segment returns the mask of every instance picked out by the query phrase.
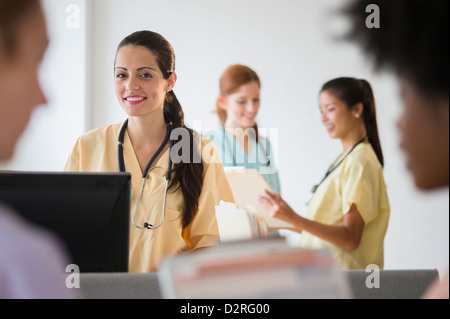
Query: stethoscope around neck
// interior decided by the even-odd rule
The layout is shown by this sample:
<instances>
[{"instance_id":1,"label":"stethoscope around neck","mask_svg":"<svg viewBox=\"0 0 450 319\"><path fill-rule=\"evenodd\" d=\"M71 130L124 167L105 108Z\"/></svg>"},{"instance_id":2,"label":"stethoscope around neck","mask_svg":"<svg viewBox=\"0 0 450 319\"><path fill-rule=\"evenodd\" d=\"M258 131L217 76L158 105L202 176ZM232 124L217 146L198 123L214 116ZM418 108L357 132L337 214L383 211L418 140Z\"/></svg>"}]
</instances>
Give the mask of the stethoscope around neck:
<instances>
[{"instance_id":1,"label":"stethoscope around neck","mask_svg":"<svg viewBox=\"0 0 450 319\"><path fill-rule=\"evenodd\" d=\"M162 226L163 222L164 224L166 209L166 202L167 194L169 183L171 176L170 171L172 166L172 162L170 154L173 146L173 140L169 138L173 129L173 123L169 122L167 125L167 132L164 140L158 149L148 163L143 173L141 187L138 200L134 209L132 216L132 221L135 226L140 229L156 229ZM137 225L135 221L135 216L141 200L146 179L148 178L148 174L153 163L162 150L170 139L169 159L168 164L168 173L166 176L165 189L163 201L163 213L161 221L158 225L155 226L146 222L141 226ZM123 124L120 130L118 138L118 154L119 172L126 172L123 152L124 136L128 123L128 118Z\"/></svg>"},{"instance_id":2,"label":"stethoscope around neck","mask_svg":"<svg viewBox=\"0 0 450 319\"><path fill-rule=\"evenodd\" d=\"M226 145L231 152L232 157L233 161L233 166L238 166L236 158L236 155L232 146L233 145L229 145L229 142L226 136L226 131L224 126L221 131L222 131L222 140L224 141L224 145ZM266 150L262 147L261 143L257 142L257 147L260 148L266 159L267 160L266 165L268 167L270 166L271 162L271 161L267 154ZM258 156L258 150L256 153L256 156Z\"/></svg>"}]
</instances>

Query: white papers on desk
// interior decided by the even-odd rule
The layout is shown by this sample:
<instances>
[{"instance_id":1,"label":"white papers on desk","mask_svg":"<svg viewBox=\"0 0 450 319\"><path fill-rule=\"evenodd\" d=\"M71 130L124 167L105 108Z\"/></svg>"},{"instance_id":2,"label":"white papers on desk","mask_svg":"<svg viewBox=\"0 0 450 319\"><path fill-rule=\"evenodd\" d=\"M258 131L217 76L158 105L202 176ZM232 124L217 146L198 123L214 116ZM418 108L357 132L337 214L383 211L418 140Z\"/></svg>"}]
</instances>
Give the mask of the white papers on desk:
<instances>
[{"instance_id":1,"label":"white papers on desk","mask_svg":"<svg viewBox=\"0 0 450 319\"><path fill-rule=\"evenodd\" d=\"M264 239L221 244L188 254L177 255L162 262L158 274L158 278L163 298L200 299L247 299L328 298L350 298L350 292L347 280L340 268L333 261L331 255L327 250L311 250L289 247L284 240L279 238Z\"/></svg>"},{"instance_id":2,"label":"white papers on desk","mask_svg":"<svg viewBox=\"0 0 450 319\"><path fill-rule=\"evenodd\" d=\"M239 240L246 240L264 237L268 237L268 227L264 219L243 209L239 209L234 203L228 203L221 201L219 205L215 207L216 216L221 242L225 242Z\"/></svg>"},{"instance_id":3,"label":"white papers on desk","mask_svg":"<svg viewBox=\"0 0 450 319\"><path fill-rule=\"evenodd\" d=\"M272 217L270 215L266 210L263 205L259 204L258 196L265 196L265 190L273 191L262 175L255 169L246 169L242 167L224 167L225 172L233 193L236 202L239 208L244 209L261 217L266 221L268 227L279 228L292 228L293 226L288 223Z\"/></svg>"}]
</instances>

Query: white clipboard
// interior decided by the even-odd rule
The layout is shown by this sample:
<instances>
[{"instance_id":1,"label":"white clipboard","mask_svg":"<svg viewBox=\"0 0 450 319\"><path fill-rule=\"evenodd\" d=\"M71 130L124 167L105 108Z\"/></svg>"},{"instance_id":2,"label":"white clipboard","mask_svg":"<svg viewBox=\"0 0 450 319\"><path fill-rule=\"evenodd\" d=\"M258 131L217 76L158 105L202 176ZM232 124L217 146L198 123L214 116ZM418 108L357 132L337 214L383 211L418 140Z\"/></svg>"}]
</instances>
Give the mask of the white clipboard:
<instances>
[{"instance_id":1,"label":"white clipboard","mask_svg":"<svg viewBox=\"0 0 450 319\"><path fill-rule=\"evenodd\" d=\"M264 207L259 203L258 196L265 196L265 190L273 191L264 178L256 169L247 169L244 167L224 167L225 172L232 190L236 203L239 207L247 210L252 213L256 214L264 219L269 227L278 228L290 228L294 227L290 224L281 220L271 217Z\"/></svg>"}]
</instances>

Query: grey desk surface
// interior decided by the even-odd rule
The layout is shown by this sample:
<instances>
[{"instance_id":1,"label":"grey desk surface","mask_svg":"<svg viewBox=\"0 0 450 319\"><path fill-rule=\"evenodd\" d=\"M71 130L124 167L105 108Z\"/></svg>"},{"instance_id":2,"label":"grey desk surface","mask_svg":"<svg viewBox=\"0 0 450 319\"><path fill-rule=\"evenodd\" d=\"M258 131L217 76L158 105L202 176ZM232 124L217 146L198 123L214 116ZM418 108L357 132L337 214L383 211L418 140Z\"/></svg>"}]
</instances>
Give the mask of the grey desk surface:
<instances>
[{"instance_id":1,"label":"grey desk surface","mask_svg":"<svg viewBox=\"0 0 450 319\"><path fill-rule=\"evenodd\" d=\"M381 270L379 278L379 288L367 288L366 281L369 274L363 270L344 271L344 275L347 277L354 299L415 299L420 298L429 286L438 276L438 271L435 269L428 270ZM83 298L94 299L160 299L161 297L157 275L156 273L139 274L135 273L82 273L80 277L80 286Z\"/></svg>"}]
</instances>

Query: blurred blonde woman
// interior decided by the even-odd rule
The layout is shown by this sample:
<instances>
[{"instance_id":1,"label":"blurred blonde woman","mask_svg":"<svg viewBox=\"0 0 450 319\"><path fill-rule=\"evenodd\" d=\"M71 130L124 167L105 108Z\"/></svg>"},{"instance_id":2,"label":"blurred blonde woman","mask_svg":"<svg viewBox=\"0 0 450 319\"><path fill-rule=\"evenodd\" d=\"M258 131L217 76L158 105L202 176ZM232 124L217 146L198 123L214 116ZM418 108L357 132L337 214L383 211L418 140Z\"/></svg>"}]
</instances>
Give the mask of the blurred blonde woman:
<instances>
[{"instance_id":1,"label":"blurred blonde woman","mask_svg":"<svg viewBox=\"0 0 450 319\"><path fill-rule=\"evenodd\" d=\"M232 65L225 70L220 79L220 94L217 100L217 105L216 110L222 127L208 130L204 134L212 140L220 155L224 166L242 166L251 169L255 169L259 171L265 179L274 192L281 193L280 184L277 169L275 165L274 152L269 140L259 134L258 127L256 121L261 102L260 97L261 82L255 71L244 65Z\"/></svg>"}]
</instances>

